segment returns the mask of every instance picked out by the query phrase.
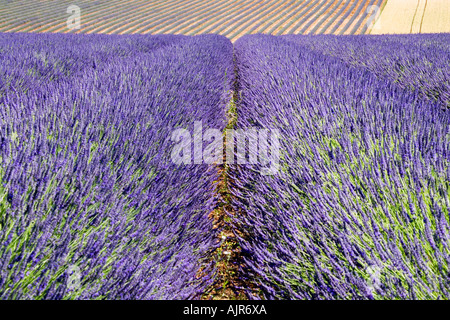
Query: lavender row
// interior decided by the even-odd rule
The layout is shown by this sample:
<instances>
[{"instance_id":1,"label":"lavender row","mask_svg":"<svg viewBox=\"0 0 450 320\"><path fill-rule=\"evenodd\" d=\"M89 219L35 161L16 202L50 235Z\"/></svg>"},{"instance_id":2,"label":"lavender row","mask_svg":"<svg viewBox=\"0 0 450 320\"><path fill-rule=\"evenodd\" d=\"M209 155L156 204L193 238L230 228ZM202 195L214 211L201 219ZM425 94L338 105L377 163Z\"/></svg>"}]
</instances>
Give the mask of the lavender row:
<instances>
[{"instance_id":1,"label":"lavender row","mask_svg":"<svg viewBox=\"0 0 450 320\"><path fill-rule=\"evenodd\" d=\"M441 103L445 107L450 107L450 34L427 34L425 35L394 35L372 36L347 36L341 37L330 35L316 37L312 36L301 36L287 35L285 39L325 54L336 57L353 66L365 67L379 77L387 78L403 88L407 88L412 91L417 91L432 99Z\"/></svg>"},{"instance_id":2,"label":"lavender row","mask_svg":"<svg viewBox=\"0 0 450 320\"><path fill-rule=\"evenodd\" d=\"M3 33L0 37L0 179L0 299L183 299L197 298L213 280L216 271L210 260L210 252L217 246L216 232L208 215L216 206L217 201L214 183L218 178L216 167L203 165L178 166L172 163L170 155L174 143L169 138L175 128L190 128L196 120L202 120L214 128L222 129L226 126L225 107L232 80L233 68L232 43L224 37L209 35L194 37L178 36L32 35Z\"/></svg>"},{"instance_id":3,"label":"lavender row","mask_svg":"<svg viewBox=\"0 0 450 320\"><path fill-rule=\"evenodd\" d=\"M243 37L234 44L240 84L240 98L237 110L237 128L255 127L280 130L280 169L276 175L262 175L262 166L257 164L237 165L231 167L233 207L237 215L235 223L242 227L241 243L246 269L257 282L264 299L450 299L449 269L450 265L450 112L442 109L440 103L431 101L418 92L401 88L389 79L377 77L365 68L346 65L341 59L322 54L281 37L261 35Z\"/></svg>"}]
</instances>

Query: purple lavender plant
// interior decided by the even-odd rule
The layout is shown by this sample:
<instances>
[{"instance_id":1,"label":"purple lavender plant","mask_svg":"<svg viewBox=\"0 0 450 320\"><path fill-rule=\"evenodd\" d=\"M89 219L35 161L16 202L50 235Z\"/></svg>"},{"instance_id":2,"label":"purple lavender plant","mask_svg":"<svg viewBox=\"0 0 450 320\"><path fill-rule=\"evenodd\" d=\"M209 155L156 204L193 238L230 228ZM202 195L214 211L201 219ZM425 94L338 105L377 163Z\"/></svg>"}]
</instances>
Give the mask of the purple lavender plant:
<instances>
[{"instance_id":1,"label":"purple lavender plant","mask_svg":"<svg viewBox=\"0 0 450 320\"><path fill-rule=\"evenodd\" d=\"M364 36L360 35L350 36L342 36L326 35L318 37L312 36L296 36L292 35L282 36L286 40L306 46L319 52L339 58L349 65L363 67L372 72L379 77L389 79L401 87L413 91L417 91L434 101L438 101L444 107L450 107L450 34L441 34L394 35L372 36Z\"/></svg>"},{"instance_id":2,"label":"purple lavender plant","mask_svg":"<svg viewBox=\"0 0 450 320\"><path fill-rule=\"evenodd\" d=\"M178 127L189 128L195 120L202 120L214 128L223 129L226 124L226 102L232 81L233 59L231 42L223 36L209 35L195 37L179 36L127 36L36 34L0 34L0 286L0 299L184 299L197 298L211 282L216 272L208 255L217 246L216 233L208 216L218 203L213 183L218 178L215 166L197 165L178 166L172 163L170 154L173 144L169 135ZM69 283L76 275L79 281L79 286Z\"/></svg>"},{"instance_id":3,"label":"purple lavender plant","mask_svg":"<svg viewBox=\"0 0 450 320\"><path fill-rule=\"evenodd\" d=\"M233 206L238 215L234 222L242 227L244 235L241 239L246 268L258 283L264 297L270 299L450 299L449 269L450 257L450 113L441 108L441 103L425 97L420 90L412 91L397 84L389 77L380 77L356 63L349 65L343 62L341 57L331 57L311 48L312 43L325 47L329 37L305 38L298 36L294 38L256 35L243 37L234 44L241 96L237 106L237 128L256 127L279 130L281 135L280 148L281 156L279 173L272 176L261 175L261 165L231 166ZM354 44L343 41L340 48L337 40L332 49L343 53L359 43L356 38ZM408 83L416 83L422 74L411 74ZM366 50L376 53L378 48L367 45ZM442 50L429 45L432 52Z\"/></svg>"}]
</instances>

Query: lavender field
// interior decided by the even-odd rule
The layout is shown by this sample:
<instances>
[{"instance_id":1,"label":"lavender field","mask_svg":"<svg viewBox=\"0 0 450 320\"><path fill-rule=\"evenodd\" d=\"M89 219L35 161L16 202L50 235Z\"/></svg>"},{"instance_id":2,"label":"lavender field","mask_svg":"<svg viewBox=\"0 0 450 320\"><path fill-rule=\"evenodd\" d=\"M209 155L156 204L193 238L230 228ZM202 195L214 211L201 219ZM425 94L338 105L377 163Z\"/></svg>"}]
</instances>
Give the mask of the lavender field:
<instances>
[{"instance_id":1,"label":"lavender field","mask_svg":"<svg viewBox=\"0 0 450 320\"><path fill-rule=\"evenodd\" d=\"M234 210L244 213L236 217L238 224L245 227L241 245L246 253L245 263L261 287L266 299L448 299L450 295L450 237L450 112L442 107L448 104L449 59L443 59L443 49L424 47L430 38L422 36L414 40L423 42L423 49L436 53L417 61L414 51L410 58L403 51L381 49L388 39L352 37L345 38L259 35L242 37L235 44L236 58L240 82L241 98L237 112L237 127L255 126L279 129L283 138L281 143L282 165L279 175L268 177L260 175L258 165L236 166L232 172L235 183L232 188ZM404 66L402 72L385 73L388 63ZM365 45L357 54L353 49L361 43ZM449 38L447 34L440 39L448 46Z\"/></svg>"},{"instance_id":2,"label":"lavender field","mask_svg":"<svg viewBox=\"0 0 450 320\"><path fill-rule=\"evenodd\" d=\"M226 37L217 35L98 35L0 33L0 299L201 299L214 288L229 286L230 291L244 294L246 299L450 299L450 35L354 36L245 35L232 44ZM204 130L212 127L225 135L226 129L263 129L280 131L279 168L274 175L263 174L263 165L249 161L255 151L247 144L247 163L174 163L170 157L174 144L172 134L177 128L195 132L194 123L202 120ZM227 236L234 240L235 247L225 248ZM231 255L230 265L222 266L226 255ZM79 269L79 279L72 276Z\"/></svg>"},{"instance_id":3,"label":"lavender field","mask_svg":"<svg viewBox=\"0 0 450 320\"><path fill-rule=\"evenodd\" d=\"M181 167L171 163L168 137L174 127L190 125L194 119L205 119L220 129L226 126L225 110L232 72L232 44L223 36L114 36L92 35L81 37L70 35L0 35L0 129L1 137L0 160L1 166L0 209L0 299L185 299L198 297L212 281L215 269L208 256L216 248L215 231L208 215L217 201L212 182L218 178L214 167L194 165ZM66 284L70 278L67 268L73 265L81 269L81 282L78 290L69 290Z\"/></svg>"}]
</instances>

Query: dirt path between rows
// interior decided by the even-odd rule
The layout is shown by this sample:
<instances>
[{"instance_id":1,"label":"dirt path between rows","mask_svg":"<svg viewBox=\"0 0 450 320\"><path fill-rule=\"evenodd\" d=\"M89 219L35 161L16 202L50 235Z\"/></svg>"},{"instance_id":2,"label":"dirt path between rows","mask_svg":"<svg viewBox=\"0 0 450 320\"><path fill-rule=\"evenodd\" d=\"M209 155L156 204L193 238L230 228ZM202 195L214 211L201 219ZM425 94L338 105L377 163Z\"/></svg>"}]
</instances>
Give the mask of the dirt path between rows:
<instances>
[{"instance_id":1,"label":"dirt path between rows","mask_svg":"<svg viewBox=\"0 0 450 320\"><path fill-rule=\"evenodd\" d=\"M254 279L250 279L247 275L246 268L243 262L243 255L237 236L245 239L245 236L240 230L239 226L232 222L232 217L245 213L235 211L232 205L232 195L230 191L230 187L233 182L229 174L232 169L226 162L226 135L224 131L223 164L218 165L219 178L216 184L216 189L220 199L217 209L211 212L210 216L214 224L214 228L221 230L218 240L221 244L211 258L216 264L218 274L214 282L201 297L202 300L246 300L250 298L247 293L249 290L253 296L260 296L259 291L255 283ZM235 81L233 87L233 92L228 106L227 113L228 123L226 129L234 129L236 124L237 116L236 110L239 106L239 100L238 93L240 90L238 83L239 76L237 67L235 63Z\"/></svg>"}]
</instances>

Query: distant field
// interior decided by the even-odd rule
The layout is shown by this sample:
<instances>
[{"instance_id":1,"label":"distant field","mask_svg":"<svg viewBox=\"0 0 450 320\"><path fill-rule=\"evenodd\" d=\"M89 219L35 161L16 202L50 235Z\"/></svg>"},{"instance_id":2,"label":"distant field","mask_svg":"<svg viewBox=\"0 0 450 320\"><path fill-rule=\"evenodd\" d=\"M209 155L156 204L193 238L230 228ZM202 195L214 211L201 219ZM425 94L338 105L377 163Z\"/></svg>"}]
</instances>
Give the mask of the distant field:
<instances>
[{"instance_id":1,"label":"distant field","mask_svg":"<svg viewBox=\"0 0 450 320\"><path fill-rule=\"evenodd\" d=\"M388 0L386 5L380 17L375 24L371 33L376 34L416 33L429 33L450 32L450 1L446 0Z\"/></svg>"},{"instance_id":2,"label":"distant field","mask_svg":"<svg viewBox=\"0 0 450 320\"><path fill-rule=\"evenodd\" d=\"M224 0L191 0L187 1L173 0L136 1L124 0L76 1L23 0L15 1L0 1L0 32L60 32L122 34L177 34L192 35L214 33L226 36L233 41L246 34L262 33L276 35L293 34L378 34L450 32L450 0L301 0L293 1L271 0L260 1ZM66 9L71 5L77 5L81 11L81 25L80 29L70 30L67 26L67 21L70 16Z\"/></svg>"},{"instance_id":3,"label":"distant field","mask_svg":"<svg viewBox=\"0 0 450 320\"><path fill-rule=\"evenodd\" d=\"M425 33L446 32L450 32L450 1L446 0L435 0L433 1L428 1L423 21L422 32Z\"/></svg>"},{"instance_id":4,"label":"distant field","mask_svg":"<svg viewBox=\"0 0 450 320\"><path fill-rule=\"evenodd\" d=\"M370 20L374 19L376 11L369 10L371 6L383 7L387 0L301 0L293 1L271 0L261 1L219 0L181 1L177 0L137 1L116 0L110 1L46 1L29 0L25 1L0 1L0 32L63 32L122 34L138 33L147 34L181 34L192 35L210 33L225 35L233 41L245 34L265 33L277 35L286 34L364 34L370 31ZM72 4L79 6L81 10L81 29L73 31L68 30L66 21L70 15L66 10Z\"/></svg>"}]
</instances>

